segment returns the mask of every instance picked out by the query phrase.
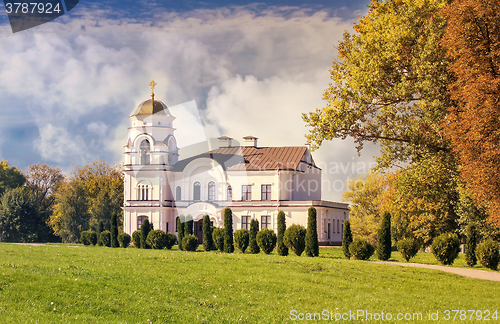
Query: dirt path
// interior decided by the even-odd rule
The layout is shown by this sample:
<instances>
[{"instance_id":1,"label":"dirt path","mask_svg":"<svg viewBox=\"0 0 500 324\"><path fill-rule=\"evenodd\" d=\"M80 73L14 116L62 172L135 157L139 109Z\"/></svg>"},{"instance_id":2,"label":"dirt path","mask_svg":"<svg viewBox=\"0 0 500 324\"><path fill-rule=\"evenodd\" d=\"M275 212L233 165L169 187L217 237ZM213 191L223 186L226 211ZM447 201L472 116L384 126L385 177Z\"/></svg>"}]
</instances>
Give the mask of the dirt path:
<instances>
[{"instance_id":1,"label":"dirt path","mask_svg":"<svg viewBox=\"0 0 500 324\"><path fill-rule=\"evenodd\" d=\"M492 272L480 270L461 268L448 267L444 266L423 264L412 263L390 262L373 262L379 264L386 264L404 266L432 269L433 269L451 273L467 277L478 279L496 281L500 281L500 272Z\"/></svg>"}]
</instances>

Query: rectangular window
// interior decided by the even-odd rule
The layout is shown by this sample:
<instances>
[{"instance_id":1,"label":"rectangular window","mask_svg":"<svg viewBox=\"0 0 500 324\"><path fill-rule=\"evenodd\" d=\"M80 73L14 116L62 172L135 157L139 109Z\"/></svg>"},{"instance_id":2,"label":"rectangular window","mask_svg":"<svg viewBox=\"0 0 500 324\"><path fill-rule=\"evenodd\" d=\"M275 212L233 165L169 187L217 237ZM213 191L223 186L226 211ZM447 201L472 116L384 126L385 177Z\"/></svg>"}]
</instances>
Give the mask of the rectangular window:
<instances>
[{"instance_id":1,"label":"rectangular window","mask_svg":"<svg viewBox=\"0 0 500 324\"><path fill-rule=\"evenodd\" d=\"M241 228L244 229L249 230L250 218L250 216L242 216L241 223Z\"/></svg>"},{"instance_id":2,"label":"rectangular window","mask_svg":"<svg viewBox=\"0 0 500 324\"><path fill-rule=\"evenodd\" d=\"M271 216L261 216L261 229L264 229L269 228L270 230L270 224L271 226L270 222Z\"/></svg>"},{"instance_id":3,"label":"rectangular window","mask_svg":"<svg viewBox=\"0 0 500 324\"><path fill-rule=\"evenodd\" d=\"M232 201L232 187L230 186L228 186L227 191L227 201Z\"/></svg>"},{"instance_id":4,"label":"rectangular window","mask_svg":"<svg viewBox=\"0 0 500 324\"><path fill-rule=\"evenodd\" d=\"M251 185L242 185L242 200L244 201L248 201L252 200L251 189Z\"/></svg>"},{"instance_id":5,"label":"rectangular window","mask_svg":"<svg viewBox=\"0 0 500 324\"><path fill-rule=\"evenodd\" d=\"M262 201L271 200L271 185L269 184L264 184L266 185L261 185L261 199Z\"/></svg>"},{"instance_id":6,"label":"rectangular window","mask_svg":"<svg viewBox=\"0 0 500 324\"><path fill-rule=\"evenodd\" d=\"M338 219L337 220L337 233L340 233L340 224L339 226L340 223Z\"/></svg>"},{"instance_id":7,"label":"rectangular window","mask_svg":"<svg viewBox=\"0 0 500 324\"><path fill-rule=\"evenodd\" d=\"M331 225L332 224L328 223L328 240L332 239L331 238Z\"/></svg>"}]
</instances>

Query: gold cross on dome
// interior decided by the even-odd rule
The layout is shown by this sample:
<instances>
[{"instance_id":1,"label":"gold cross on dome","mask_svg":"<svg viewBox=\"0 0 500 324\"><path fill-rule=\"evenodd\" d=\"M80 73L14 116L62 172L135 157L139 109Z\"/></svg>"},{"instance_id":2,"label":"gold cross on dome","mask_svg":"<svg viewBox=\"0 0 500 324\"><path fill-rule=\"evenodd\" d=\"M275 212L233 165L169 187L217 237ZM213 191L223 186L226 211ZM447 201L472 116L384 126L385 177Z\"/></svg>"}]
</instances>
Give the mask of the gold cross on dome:
<instances>
[{"instance_id":1,"label":"gold cross on dome","mask_svg":"<svg viewBox=\"0 0 500 324\"><path fill-rule=\"evenodd\" d=\"M150 85L152 90L152 94L151 95L153 101L154 99L154 89L157 84L158 83L153 82L155 81L153 80L148 84Z\"/></svg>"}]
</instances>

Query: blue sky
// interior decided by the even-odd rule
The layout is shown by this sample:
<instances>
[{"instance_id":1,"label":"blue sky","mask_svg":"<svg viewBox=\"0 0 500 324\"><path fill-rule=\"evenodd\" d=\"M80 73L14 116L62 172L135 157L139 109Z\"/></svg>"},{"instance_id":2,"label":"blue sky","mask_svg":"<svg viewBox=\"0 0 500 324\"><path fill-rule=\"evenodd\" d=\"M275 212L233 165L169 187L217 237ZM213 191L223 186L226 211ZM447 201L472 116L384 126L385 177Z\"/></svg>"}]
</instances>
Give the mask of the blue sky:
<instances>
[{"instance_id":1,"label":"blue sky","mask_svg":"<svg viewBox=\"0 0 500 324\"><path fill-rule=\"evenodd\" d=\"M153 78L158 83L156 97L171 107L187 102L192 109L174 109L177 119L174 123L179 146L185 147L201 139L227 135L238 139L246 135L258 136L260 146L287 146L304 145L306 129L300 114L323 106L322 95L329 82L328 70L336 54L335 49L345 29L350 31L359 14L366 14L368 1L259 1L136 1L126 0L90 1L82 0L70 13L44 25L21 32L12 34L6 14L0 14L0 158L22 169L37 162L44 162L67 170L73 163L82 164L91 159L98 158L119 164L129 125L128 116L140 102L148 98L150 93L149 83ZM358 157L352 141L330 141L314 153L315 160L324 168L324 178L331 181L330 190L324 189L324 198L338 200L341 188L332 189L336 180L344 181L348 176L364 172L378 150L371 145ZM200 120L203 126L196 134L192 131Z\"/></svg>"}]
</instances>

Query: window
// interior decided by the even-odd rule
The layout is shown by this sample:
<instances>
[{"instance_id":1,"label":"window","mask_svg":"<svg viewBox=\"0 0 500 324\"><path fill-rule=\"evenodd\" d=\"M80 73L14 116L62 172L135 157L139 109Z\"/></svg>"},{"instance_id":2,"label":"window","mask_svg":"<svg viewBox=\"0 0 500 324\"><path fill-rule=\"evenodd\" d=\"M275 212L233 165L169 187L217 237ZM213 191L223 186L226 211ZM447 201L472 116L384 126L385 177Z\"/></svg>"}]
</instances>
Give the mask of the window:
<instances>
[{"instance_id":1,"label":"window","mask_svg":"<svg viewBox=\"0 0 500 324\"><path fill-rule=\"evenodd\" d=\"M210 201L214 201L215 199L215 184L212 180L208 185L208 200Z\"/></svg>"},{"instance_id":2,"label":"window","mask_svg":"<svg viewBox=\"0 0 500 324\"><path fill-rule=\"evenodd\" d=\"M178 186L176 188L176 201L181 201L181 188L182 187Z\"/></svg>"},{"instance_id":3,"label":"window","mask_svg":"<svg viewBox=\"0 0 500 324\"><path fill-rule=\"evenodd\" d=\"M261 185L261 200L263 201L267 200L271 200L271 185L269 184L264 184L266 185Z\"/></svg>"},{"instance_id":4,"label":"window","mask_svg":"<svg viewBox=\"0 0 500 324\"><path fill-rule=\"evenodd\" d=\"M337 220L337 233L340 233L340 223L338 219Z\"/></svg>"},{"instance_id":5,"label":"window","mask_svg":"<svg viewBox=\"0 0 500 324\"><path fill-rule=\"evenodd\" d=\"M249 230L250 228L250 216L242 216L242 220L241 227L243 229Z\"/></svg>"},{"instance_id":6,"label":"window","mask_svg":"<svg viewBox=\"0 0 500 324\"><path fill-rule=\"evenodd\" d=\"M251 189L251 185L242 185L242 200L244 201L248 201L252 200Z\"/></svg>"},{"instance_id":7,"label":"window","mask_svg":"<svg viewBox=\"0 0 500 324\"><path fill-rule=\"evenodd\" d=\"M332 224L328 223L328 240L332 239L331 238L331 225Z\"/></svg>"},{"instance_id":8,"label":"window","mask_svg":"<svg viewBox=\"0 0 500 324\"><path fill-rule=\"evenodd\" d=\"M193 186L193 200L196 201L200 201L201 199L201 186L200 182L195 182Z\"/></svg>"},{"instance_id":9,"label":"window","mask_svg":"<svg viewBox=\"0 0 500 324\"><path fill-rule=\"evenodd\" d=\"M149 186L145 185L139 185L138 188L138 200L149 200Z\"/></svg>"},{"instance_id":10,"label":"window","mask_svg":"<svg viewBox=\"0 0 500 324\"><path fill-rule=\"evenodd\" d=\"M142 141L140 145L140 153L141 163L142 165L146 165L150 164L150 144L148 140L146 139Z\"/></svg>"},{"instance_id":11,"label":"window","mask_svg":"<svg viewBox=\"0 0 500 324\"><path fill-rule=\"evenodd\" d=\"M141 226L141 225L144 221L145 219L149 219L148 218L147 216L138 216L137 221L137 230L140 230Z\"/></svg>"},{"instance_id":12,"label":"window","mask_svg":"<svg viewBox=\"0 0 500 324\"><path fill-rule=\"evenodd\" d=\"M261 216L261 229L271 228L270 227L270 220L271 216Z\"/></svg>"},{"instance_id":13,"label":"window","mask_svg":"<svg viewBox=\"0 0 500 324\"><path fill-rule=\"evenodd\" d=\"M230 186L228 186L227 191L227 201L232 201L232 187Z\"/></svg>"}]
</instances>

